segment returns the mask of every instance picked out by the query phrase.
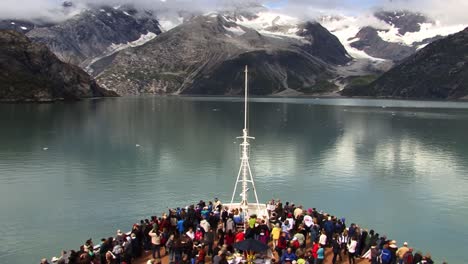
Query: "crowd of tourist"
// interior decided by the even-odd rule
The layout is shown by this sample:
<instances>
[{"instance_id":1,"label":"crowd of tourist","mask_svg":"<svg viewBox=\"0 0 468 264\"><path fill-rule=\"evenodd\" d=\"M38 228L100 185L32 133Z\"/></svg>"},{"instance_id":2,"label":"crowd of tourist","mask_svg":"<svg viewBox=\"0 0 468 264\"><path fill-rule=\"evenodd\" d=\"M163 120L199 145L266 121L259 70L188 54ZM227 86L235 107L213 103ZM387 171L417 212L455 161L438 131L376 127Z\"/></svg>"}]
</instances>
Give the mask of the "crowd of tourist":
<instances>
[{"instance_id":1,"label":"crowd of tourist","mask_svg":"<svg viewBox=\"0 0 468 264\"><path fill-rule=\"evenodd\" d=\"M96 243L90 238L78 250L62 251L61 256L52 258L51 263L82 264L130 264L144 256L146 252L151 252L152 258L147 263L161 263L161 258L167 255L170 264L204 264L207 260L214 264L235 264L241 259L247 256L235 248L235 243L248 239L255 239L269 246L270 249L257 256L256 263L277 264L322 264L326 258L331 258L331 263L356 263L356 260L365 259L372 264L430 264L434 263L429 253L424 254L409 247L406 241L399 248L397 242L372 230L367 230L353 223L348 225L345 219L318 211L314 208L305 209L300 205L271 200L267 205L268 215L252 215L246 220L241 208L230 208L223 206L218 199L207 202L201 201L196 204L182 208L171 209L159 217L153 216L133 225L130 232L124 233L118 230L115 235ZM47 259L42 259L41 264L49 263Z\"/></svg>"}]
</instances>

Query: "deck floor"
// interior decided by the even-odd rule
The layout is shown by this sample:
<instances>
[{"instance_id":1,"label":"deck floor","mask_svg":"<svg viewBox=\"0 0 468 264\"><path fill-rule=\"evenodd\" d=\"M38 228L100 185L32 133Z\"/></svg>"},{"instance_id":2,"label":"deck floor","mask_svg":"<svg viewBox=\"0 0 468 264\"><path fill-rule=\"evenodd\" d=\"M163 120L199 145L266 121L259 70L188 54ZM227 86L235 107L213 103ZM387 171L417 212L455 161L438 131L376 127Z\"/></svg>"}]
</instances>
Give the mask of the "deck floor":
<instances>
[{"instance_id":1,"label":"deck floor","mask_svg":"<svg viewBox=\"0 0 468 264\"><path fill-rule=\"evenodd\" d=\"M151 251L147 251L149 252L145 252L143 257L137 260L133 261L134 264L146 264L148 260L152 259ZM327 248L326 251L325 258L323 264L332 264L333 254L331 248ZM355 258L356 262L356 264L365 264L370 263L370 261L366 259ZM344 260L340 262L338 257L338 259L336 263L339 264L349 264L349 262L347 256L343 256ZM168 256L164 256L161 260L161 264L169 264L169 260ZM207 257L205 262L206 264L210 264L211 262L211 257ZM310 246L308 242L306 249L309 250L312 248ZM274 252L276 259L278 259L276 252ZM161 254L163 254L165 250L161 250Z\"/></svg>"}]
</instances>

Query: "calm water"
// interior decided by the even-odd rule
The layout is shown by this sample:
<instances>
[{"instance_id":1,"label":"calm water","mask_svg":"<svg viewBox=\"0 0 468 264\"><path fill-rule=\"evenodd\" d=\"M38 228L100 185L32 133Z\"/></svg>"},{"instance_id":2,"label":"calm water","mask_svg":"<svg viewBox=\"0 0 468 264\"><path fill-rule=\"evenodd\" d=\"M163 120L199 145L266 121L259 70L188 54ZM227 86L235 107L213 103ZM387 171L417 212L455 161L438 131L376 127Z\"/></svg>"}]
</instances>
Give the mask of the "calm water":
<instances>
[{"instance_id":1,"label":"calm water","mask_svg":"<svg viewBox=\"0 0 468 264\"><path fill-rule=\"evenodd\" d=\"M211 199L216 196L226 202L230 197L239 165L239 149L235 137L241 135L242 119L242 103L237 98L166 98L149 97L91 100L72 104L0 105L0 228L0 263L37 263L40 258L58 255L61 249L77 248L86 238L93 237L96 242L120 229L128 229L135 221L155 214L159 215L169 207L179 206L202 199ZM433 254L439 260L445 259L452 263L467 263L466 246L468 229L468 104L458 103L345 99L258 99L251 103L250 133L258 138L253 142L251 162L261 200L279 198L331 212L379 232Z\"/></svg>"}]
</instances>

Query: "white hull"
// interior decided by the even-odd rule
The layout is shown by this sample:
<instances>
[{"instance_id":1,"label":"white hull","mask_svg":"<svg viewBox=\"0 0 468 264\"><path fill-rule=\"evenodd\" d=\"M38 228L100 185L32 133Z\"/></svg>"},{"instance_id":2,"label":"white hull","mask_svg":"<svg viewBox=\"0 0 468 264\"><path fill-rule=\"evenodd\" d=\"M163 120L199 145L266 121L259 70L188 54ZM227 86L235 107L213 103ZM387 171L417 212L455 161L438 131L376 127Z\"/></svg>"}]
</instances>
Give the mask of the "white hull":
<instances>
[{"instance_id":1,"label":"white hull","mask_svg":"<svg viewBox=\"0 0 468 264\"><path fill-rule=\"evenodd\" d=\"M267 209L266 204L253 203L249 203L247 207L247 217L254 214L257 215L257 218L262 219L269 219L269 217ZM224 207L228 207L230 209L229 210L238 208L242 208L241 204L239 203L226 203L228 204L223 204Z\"/></svg>"}]
</instances>

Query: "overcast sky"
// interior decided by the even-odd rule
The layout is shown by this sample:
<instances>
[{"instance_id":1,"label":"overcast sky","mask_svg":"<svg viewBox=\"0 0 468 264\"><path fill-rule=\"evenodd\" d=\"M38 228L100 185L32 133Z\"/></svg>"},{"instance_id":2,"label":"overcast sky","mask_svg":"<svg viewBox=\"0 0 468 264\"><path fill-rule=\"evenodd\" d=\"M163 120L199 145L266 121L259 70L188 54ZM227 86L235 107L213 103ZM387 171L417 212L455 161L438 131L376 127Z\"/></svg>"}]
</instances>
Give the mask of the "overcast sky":
<instances>
[{"instance_id":1,"label":"overcast sky","mask_svg":"<svg viewBox=\"0 0 468 264\"><path fill-rule=\"evenodd\" d=\"M143 8L156 9L166 8L172 10L182 9L203 12L218 10L223 7L235 5L241 6L248 2L257 2L283 13L291 15L313 18L323 13L328 14L333 13L337 14L356 15L380 8L391 10L396 9L404 9L426 13L436 19L442 20L442 22L453 24L468 24L468 0L167 0L163 1L159 0L73 0L74 6L82 6L87 3L100 3L114 5L129 3ZM64 1L58 0L0 0L0 18L17 18L22 19L33 18L43 16L57 19L61 19L60 4Z\"/></svg>"}]
</instances>

